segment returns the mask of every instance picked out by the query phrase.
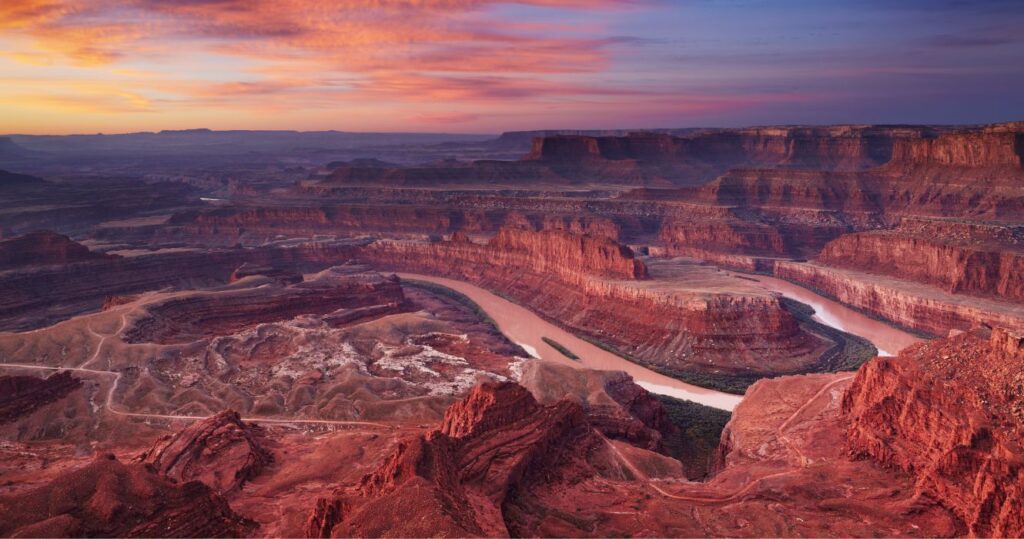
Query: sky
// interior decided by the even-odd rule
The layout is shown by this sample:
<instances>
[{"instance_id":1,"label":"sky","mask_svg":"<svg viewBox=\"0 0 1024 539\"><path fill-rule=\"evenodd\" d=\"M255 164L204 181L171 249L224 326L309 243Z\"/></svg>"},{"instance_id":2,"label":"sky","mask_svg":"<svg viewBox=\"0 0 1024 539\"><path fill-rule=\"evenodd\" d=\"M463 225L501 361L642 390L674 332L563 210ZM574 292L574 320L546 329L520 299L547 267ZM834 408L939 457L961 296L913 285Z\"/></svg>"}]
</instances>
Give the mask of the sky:
<instances>
[{"instance_id":1,"label":"sky","mask_svg":"<svg viewBox=\"0 0 1024 539\"><path fill-rule=\"evenodd\" d=\"M51 134L148 131L195 128L489 133L531 129L578 129L854 123L986 123L1024 119L1024 1L1018 0L506 0L0 0L0 133Z\"/></svg>"}]
</instances>

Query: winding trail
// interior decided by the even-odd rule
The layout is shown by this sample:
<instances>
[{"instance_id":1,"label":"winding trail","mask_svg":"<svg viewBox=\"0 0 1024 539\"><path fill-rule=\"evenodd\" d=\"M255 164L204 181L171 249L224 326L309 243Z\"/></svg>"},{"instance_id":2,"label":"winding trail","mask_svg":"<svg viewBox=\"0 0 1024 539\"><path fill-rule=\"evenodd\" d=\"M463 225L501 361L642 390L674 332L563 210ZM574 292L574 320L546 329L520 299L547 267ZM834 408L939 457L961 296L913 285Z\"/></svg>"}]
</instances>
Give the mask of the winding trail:
<instances>
[{"instance_id":1,"label":"winding trail","mask_svg":"<svg viewBox=\"0 0 1024 539\"><path fill-rule=\"evenodd\" d=\"M794 474L809 466L810 462L799 448L784 433L798 417L833 387L855 377L851 374L825 383L815 394L810 397L777 427L777 435L788 451L797 457L800 464L798 468L754 478L732 493L718 496L683 495L671 493L660 486L637 467L608 439L604 439L609 448L613 451L620 462L636 476L638 480L645 482L651 489L668 498L689 502L710 504L729 503L737 500L749 492L758 485L767 480Z\"/></svg>"}]
</instances>

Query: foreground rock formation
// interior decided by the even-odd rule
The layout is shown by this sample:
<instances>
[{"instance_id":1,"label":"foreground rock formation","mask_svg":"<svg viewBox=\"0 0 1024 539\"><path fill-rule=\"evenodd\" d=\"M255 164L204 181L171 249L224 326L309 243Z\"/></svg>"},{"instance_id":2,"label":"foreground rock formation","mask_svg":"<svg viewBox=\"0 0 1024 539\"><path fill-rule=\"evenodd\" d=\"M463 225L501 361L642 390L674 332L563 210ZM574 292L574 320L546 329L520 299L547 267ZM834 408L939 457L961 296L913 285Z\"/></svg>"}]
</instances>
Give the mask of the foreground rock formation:
<instances>
[{"instance_id":1,"label":"foreground rock formation","mask_svg":"<svg viewBox=\"0 0 1024 539\"><path fill-rule=\"evenodd\" d=\"M376 536L388 534L407 536L445 535L462 536L521 536L537 534L538 516L531 509L534 500L555 483L575 482L598 473L596 468L612 468L612 454L600 436L590 428L580 405L563 401L547 407L539 406L529 392L514 384L478 386L462 401L449 408L440 429L399 445L396 451L373 473L364 477L358 488L358 495L346 499L351 508L338 529L331 533L352 536ZM546 526L561 526L568 532L573 529L572 522L549 522ZM409 517L395 521L396 511Z\"/></svg>"},{"instance_id":2,"label":"foreground rock formation","mask_svg":"<svg viewBox=\"0 0 1024 539\"><path fill-rule=\"evenodd\" d=\"M253 530L254 524L234 513L223 499L202 483L194 481L179 485L160 478L141 464L124 464L111 455L97 457L95 461L79 469L60 475L48 484L20 495L0 496L0 534L7 536L73 537L78 536L162 537L244 537Z\"/></svg>"},{"instance_id":3,"label":"foreground rock formation","mask_svg":"<svg viewBox=\"0 0 1024 539\"><path fill-rule=\"evenodd\" d=\"M988 339L969 333L912 348L897 358L880 358L864 366L843 401L843 411L849 421L849 444L854 454L912 474L919 489L953 511L965 524L971 536L1018 537L1024 533L1024 448L1021 443L1024 426L1024 335L995 328Z\"/></svg>"},{"instance_id":4,"label":"foreground rock formation","mask_svg":"<svg viewBox=\"0 0 1024 539\"><path fill-rule=\"evenodd\" d=\"M195 423L174 435L162 438L150 449L139 456L138 460L152 467L160 475L181 483L200 481L221 495L239 489L248 480L259 474L263 468L272 462L273 456L263 445L264 434L257 428L242 422L238 413L230 409Z\"/></svg>"}]
</instances>

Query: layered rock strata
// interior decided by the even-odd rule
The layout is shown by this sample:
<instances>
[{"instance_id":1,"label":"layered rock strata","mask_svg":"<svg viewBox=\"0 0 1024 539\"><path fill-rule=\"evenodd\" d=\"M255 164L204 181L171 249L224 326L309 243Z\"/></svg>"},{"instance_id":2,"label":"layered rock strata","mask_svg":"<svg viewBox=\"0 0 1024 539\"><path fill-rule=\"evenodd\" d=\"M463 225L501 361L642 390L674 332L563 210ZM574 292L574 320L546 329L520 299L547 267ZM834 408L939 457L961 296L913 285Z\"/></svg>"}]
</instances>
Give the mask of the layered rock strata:
<instances>
[{"instance_id":1,"label":"layered rock strata","mask_svg":"<svg viewBox=\"0 0 1024 539\"><path fill-rule=\"evenodd\" d=\"M607 444L589 426L581 406L565 400L550 406L540 406L526 390L516 384L484 384L448 409L440 429L404 442L372 473L364 477L355 493L346 499L354 507L332 533L336 535L375 536L386 534L407 536L444 535L471 536L510 536L529 535L534 532L519 519L520 513L528 510L532 490L548 489L552 483L577 481L598 474L596 467L608 466ZM406 518L394 519L395 514L405 514Z\"/></svg>"},{"instance_id":2,"label":"layered rock strata","mask_svg":"<svg viewBox=\"0 0 1024 539\"><path fill-rule=\"evenodd\" d=\"M266 277L253 276L248 278L266 282L253 283L243 281L219 289L188 292L172 295L162 301L145 305L146 316L137 317L121 336L127 342L153 342L157 343L190 342L204 336L233 334L253 325L291 319L300 314L325 314L338 312L337 317L366 307L383 307L372 312L376 314L399 312L405 300L398 278L387 278L358 266L339 266L321 272L304 281L284 286Z\"/></svg>"},{"instance_id":3,"label":"layered rock strata","mask_svg":"<svg viewBox=\"0 0 1024 539\"><path fill-rule=\"evenodd\" d=\"M894 358L879 358L863 366L843 400L843 411L849 423L848 434L852 453L913 475L918 489L942 503L961 518L972 536L1015 537L1024 533L1024 447L1020 444L1024 433L1024 334L995 328L988 339L969 333L912 347Z\"/></svg>"},{"instance_id":4,"label":"layered rock strata","mask_svg":"<svg viewBox=\"0 0 1024 539\"><path fill-rule=\"evenodd\" d=\"M893 322L900 326L935 335L945 335L952 329L965 330L981 325L1024 328L1024 308L1018 303L985 298L967 298L949 293L934 287L907 280L858 271L828 267L820 264L785 261L771 261L775 276L802 284L852 307Z\"/></svg>"},{"instance_id":5,"label":"layered rock strata","mask_svg":"<svg viewBox=\"0 0 1024 539\"><path fill-rule=\"evenodd\" d=\"M646 284L647 268L627 249L607 240L574 236L560 231L504 230L486 245L460 240L436 242L379 241L366 247L361 256L371 264L388 269L430 273L467 280L512 297L567 326L630 351L639 358L672 368L717 368L773 372L775 359L802 357L810 363L821 342L804 333L792 315L780 305L778 298L765 294L753 295L673 292L659 289L658 283Z\"/></svg>"},{"instance_id":6,"label":"layered rock strata","mask_svg":"<svg viewBox=\"0 0 1024 539\"><path fill-rule=\"evenodd\" d=\"M39 378L31 376L0 376L0 423L9 423L47 404L61 399L71 392L83 386L81 380L74 378L68 370L51 375L46 378Z\"/></svg>"},{"instance_id":7,"label":"layered rock strata","mask_svg":"<svg viewBox=\"0 0 1024 539\"><path fill-rule=\"evenodd\" d=\"M1006 227L993 227L973 226L956 223L932 223L924 225L906 225L892 230L845 235L827 244L817 258L818 262L826 265L894 276L937 286L948 292L996 297L1013 301L1024 301L1024 232ZM1001 241L978 229L996 229L990 231L1007 237Z\"/></svg>"},{"instance_id":8,"label":"layered rock strata","mask_svg":"<svg viewBox=\"0 0 1024 539\"><path fill-rule=\"evenodd\" d=\"M200 481L220 494L226 494L240 489L245 482L258 475L273 459L272 454L264 447L263 434L259 428L243 422L238 413L232 410L228 410L199 421L172 435L166 436L157 441L152 448L141 454L137 460L151 466L157 473L178 483Z\"/></svg>"}]
</instances>

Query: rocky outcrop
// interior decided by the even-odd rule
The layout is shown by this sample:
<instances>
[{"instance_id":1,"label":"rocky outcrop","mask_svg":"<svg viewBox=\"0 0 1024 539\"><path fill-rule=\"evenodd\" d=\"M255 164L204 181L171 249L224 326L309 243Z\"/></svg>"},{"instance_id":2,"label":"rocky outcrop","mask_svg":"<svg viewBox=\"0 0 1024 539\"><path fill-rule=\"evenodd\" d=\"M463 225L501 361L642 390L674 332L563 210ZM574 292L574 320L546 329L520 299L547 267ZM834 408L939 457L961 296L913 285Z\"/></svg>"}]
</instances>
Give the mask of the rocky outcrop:
<instances>
[{"instance_id":1,"label":"rocky outcrop","mask_svg":"<svg viewBox=\"0 0 1024 539\"><path fill-rule=\"evenodd\" d=\"M475 271L486 272L489 265L500 271L514 270L550 276L571 283L579 282L589 276L628 280L644 279L647 275L646 267L629 248L605 237L586 235L560 229L535 230L527 228L504 227L486 244L470 243L465 235L454 235L452 241L430 242L401 242L382 240L369 245L360 255L364 259L387 266L421 266L424 270L435 267L439 270L462 271L474 271L468 268L462 269L451 261L462 260L475 266ZM406 259L413 251L422 251L427 257L431 251L437 251L437 256L452 258Z\"/></svg>"},{"instance_id":2,"label":"rocky outcrop","mask_svg":"<svg viewBox=\"0 0 1024 539\"><path fill-rule=\"evenodd\" d=\"M223 498L201 483L194 481L178 485L158 476L141 464L123 464L112 455L105 455L80 468L61 474L47 484L20 494L0 496L0 534L5 536L52 537L110 536L125 537L244 537L254 530L255 524L234 513Z\"/></svg>"},{"instance_id":3,"label":"rocky outcrop","mask_svg":"<svg viewBox=\"0 0 1024 539\"><path fill-rule=\"evenodd\" d=\"M31 376L0 376L0 424L12 422L21 417L28 414L45 405L63 398L70 393L82 386L81 380L73 377L69 371L62 371L45 378L39 378Z\"/></svg>"},{"instance_id":4,"label":"rocky outcrop","mask_svg":"<svg viewBox=\"0 0 1024 539\"><path fill-rule=\"evenodd\" d=\"M739 220L711 220L699 218L695 219L673 219L665 221L659 231L659 238L664 242L668 254L684 254L687 249L700 248L711 248L717 251L775 255L785 254L789 251L786 240L777 228L761 223Z\"/></svg>"},{"instance_id":5,"label":"rocky outcrop","mask_svg":"<svg viewBox=\"0 0 1024 539\"><path fill-rule=\"evenodd\" d=\"M226 494L240 489L245 482L258 475L273 459L272 454L264 447L263 434L259 427L244 423L236 411L228 410L196 422L176 434L163 437L136 459L150 466L159 474L178 483L201 481L219 494Z\"/></svg>"},{"instance_id":6,"label":"rocky outcrop","mask_svg":"<svg viewBox=\"0 0 1024 539\"><path fill-rule=\"evenodd\" d=\"M552 404L566 398L571 398L581 404L592 427L610 439L621 440L645 449L665 453L662 439L675 433L677 428L669 419L660 401L634 382L628 374L620 371L599 371L572 367L551 362L531 361L524 366L519 382L542 404Z\"/></svg>"},{"instance_id":7,"label":"rocky outcrop","mask_svg":"<svg viewBox=\"0 0 1024 539\"><path fill-rule=\"evenodd\" d=\"M913 347L894 358L879 358L864 365L843 400L843 411L849 422L849 445L853 454L905 471L916 478L916 487L960 516L972 536L1015 537L1024 535L1024 449L1021 442L1024 431L1024 335L995 328L988 340L970 333Z\"/></svg>"},{"instance_id":8,"label":"rocky outcrop","mask_svg":"<svg viewBox=\"0 0 1024 539\"><path fill-rule=\"evenodd\" d=\"M101 253L92 252L86 247L72 240L66 236L49 231L38 231L11 239L0 241L0 271L15 269L28 266L57 265L64 265L76 262L95 260L110 259L115 257Z\"/></svg>"},{"instance_id":9,"label":"rocky outcrop","mask_svg":"<svg viewBox=\"0 0 1024 539\"><path fill-rule=\"evenodd\" d=\"M397 312L405 300L398 278L388 278L359 266L337 266L321 272L304 281L286 286L263 276L248 277L256 282L243 281L220 289L186 292L168 297L159 303L146 304L147 315L135 320L123 333L122 339L128 342L154 342L158 343L189 342L204 336L232 334L246 327L293 318L300 314L325 314L374 306L385 306L385 312Z\"/></svg>"},{"instance_id":10,"label":"rocky outcrop","mask_svg":"<svg viewBox=\"0 0 1024 539\"><path fill-rule=\"evenodd\" d=\"M545 230L537 231L505 227L488 244L488 249L506 260L494 260L498 264L512 262L536 273L556 274L570 280L581 272L596 276L620 279L642 279L646 277L646 269L643 263L637 259L629 248L606 238L579 234L558 230Z\"/></svg>"},{"instance_id":11,"label":"rocky outcrop","mask_svg":"<svg viewBox=\"0 0 1024 539\"><path fill-rule=\"evenodd\" d=\"M462 401L448 408L441 429L405 442L372 473L363 478L354 497L348 499L354 508L333 535L377 536L385 533L403 536L450 535L465 536L507 536L532 535L530 528L518 518L531 499L554 484L594 476L608 458L606 444L588 424L582 408L577 403L562 401L550 406L540 406L525 389L513 383L488 383L477 387Z\"/></svg>"},{"instance_id":12,"label":"rocky outcrop","mask_svg":"<svg viewBox=\"0 0 1024 539\"><path fill-rule=\"evenodd\" d=\"M308 538L327 538L331 537L331 531L342 521L344 514L344 508L342 500L334 498L318 498L314 509L308 518L306 524L304 531L304 536Z\"/></svg>"}]
</instances>

